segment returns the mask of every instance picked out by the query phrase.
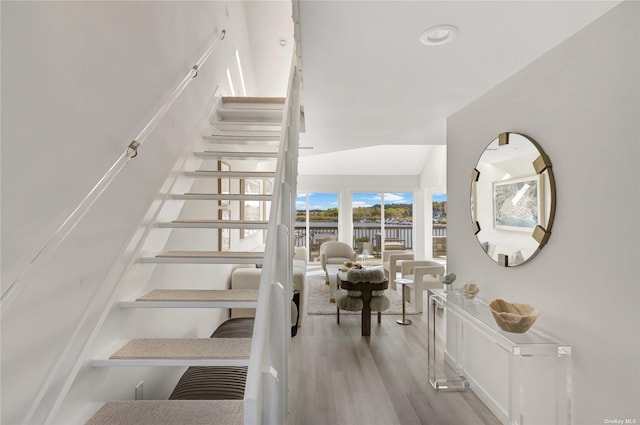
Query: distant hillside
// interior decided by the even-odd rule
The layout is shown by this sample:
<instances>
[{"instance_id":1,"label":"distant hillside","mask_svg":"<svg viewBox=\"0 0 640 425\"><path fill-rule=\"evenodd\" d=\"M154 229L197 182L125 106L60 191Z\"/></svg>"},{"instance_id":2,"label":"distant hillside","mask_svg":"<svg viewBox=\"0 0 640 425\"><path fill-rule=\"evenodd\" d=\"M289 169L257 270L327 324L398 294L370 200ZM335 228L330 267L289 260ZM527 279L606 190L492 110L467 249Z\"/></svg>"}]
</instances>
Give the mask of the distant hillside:
<instances>
[{"instance_id":1,"label":"distant hillside","mask_svg":"<svg viewBox=\"0 0 640 425\"><path fill-rule=\"evenodd\" d=\"M384 210L386 220L408 221L412 221L413 204L387 204ZM362 220L374 222L379 221L381 216L381 204L376 204L372 206L353 208L353 217L354 221L360 221ZM309 210L309 221L338 222L338 208L330 208L325 210L317 209ZM446 201L442 202L433 202L434 218L442 218L446 217ZM305 210L297 210L296 215L296 221L305 222Z\"/></svg>"}]
</instances>

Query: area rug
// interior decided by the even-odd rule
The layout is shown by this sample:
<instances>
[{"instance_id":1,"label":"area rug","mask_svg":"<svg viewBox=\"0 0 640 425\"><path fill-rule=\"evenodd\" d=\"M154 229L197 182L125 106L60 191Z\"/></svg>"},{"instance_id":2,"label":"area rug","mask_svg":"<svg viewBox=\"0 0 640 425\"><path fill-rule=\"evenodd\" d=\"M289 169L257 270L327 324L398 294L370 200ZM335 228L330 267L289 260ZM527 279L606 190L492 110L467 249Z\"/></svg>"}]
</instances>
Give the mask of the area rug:
<instances>
[{"instance_id":1,"label":"area rug","mask_svg":"<svg viewBox=\"0 0 640 425\"><path fill-rule=\"evenodd\" d=\"M312 315L336 315L336 304L329 302L329 285L325 285L325 277L323 272L321 273L309 273L307 276L307 314ZM385 293L389 298L391 302L390 308L382 313L384 315L402 315L402 298L400 294L391 289L387 289ZM406 303L406 315L412 315L418 314L410 303ZM341 310L340 314L362 314L359 312L353 312Z\"/></svg>"}]
</instances>

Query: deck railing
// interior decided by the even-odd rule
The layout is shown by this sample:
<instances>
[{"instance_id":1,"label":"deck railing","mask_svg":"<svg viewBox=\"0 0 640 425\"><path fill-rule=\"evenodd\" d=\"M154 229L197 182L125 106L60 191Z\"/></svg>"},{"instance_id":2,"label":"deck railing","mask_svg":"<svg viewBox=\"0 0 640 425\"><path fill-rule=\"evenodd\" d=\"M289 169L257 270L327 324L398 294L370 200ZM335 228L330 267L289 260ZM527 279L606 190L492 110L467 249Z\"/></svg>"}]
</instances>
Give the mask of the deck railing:
<instances>
[{"instance_id":1,"label":"deck railing","mask_svg":"<svg viewBox=\"0 0 640 425\"><path fill-rule=\"evenodd\" d=\"M336 240L338 235L338 223L326 223L326 225L315 224L309 228L309 241L311 250L318 249L323 240L326 235L336 235ZM413 230L412 226L402 225L385 225L385 238L404 241L404 245L405 249L413 249ZM381 227L378 225L370 225L368 226L354 226L353 231L354 248L356 239L367 238L369 242L373 245L374 252L380 253L380 241ZM307 234L306 226L298 223L295 227L295 246L306 246ZM447 238L447 228L446 224L433 224L432 236L435 238Z\"/></svg>"}]
</instances>

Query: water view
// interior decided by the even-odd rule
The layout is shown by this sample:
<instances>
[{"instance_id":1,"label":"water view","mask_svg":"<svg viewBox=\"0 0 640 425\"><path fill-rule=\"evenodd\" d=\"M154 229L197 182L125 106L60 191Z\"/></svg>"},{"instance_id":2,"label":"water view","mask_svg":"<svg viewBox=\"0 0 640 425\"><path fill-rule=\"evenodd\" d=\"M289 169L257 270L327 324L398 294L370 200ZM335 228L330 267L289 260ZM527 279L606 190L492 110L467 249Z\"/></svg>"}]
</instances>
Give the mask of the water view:
<instances>
[{"instance_id":1,"label":"water view","mask_svg":"<svg viewBox=\"0 0 640 425\"><path fill-rule=\"evenodd\" d=\"M364 246L375 256L381 256L382 217L384 216L385 250L393 244L393 248L411 250L413 246L413 193L384 193L384 200L381 193L353 193L351 206L353 222L353 246L361 253ZM306 226L307 210L309 215L309 240L311 251L317 250L322 242L338 239L338 220L339 206L337 193L300 193L297 198L296 226L295 233L296 246L306 246ZM434 237L442 238L446 237L446 193L433 196Z\"/></svg>"}]
</instances>

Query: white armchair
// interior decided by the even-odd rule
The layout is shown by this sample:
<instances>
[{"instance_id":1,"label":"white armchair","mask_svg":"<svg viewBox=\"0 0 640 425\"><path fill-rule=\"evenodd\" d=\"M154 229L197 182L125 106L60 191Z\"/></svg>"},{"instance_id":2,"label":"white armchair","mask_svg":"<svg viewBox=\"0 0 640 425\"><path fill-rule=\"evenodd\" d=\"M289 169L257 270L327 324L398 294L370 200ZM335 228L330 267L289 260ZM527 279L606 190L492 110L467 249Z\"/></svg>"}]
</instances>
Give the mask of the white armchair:
<instances>
[{"instance_id":1,"label":"white armchair","mask_svg":"<svg viewBox=\"0 0 640 425\"><path fill-rule=\"evenodd\" d=\"M355 262L357 254L349 244L337 241L330 241L328 242L324 242L320 247L320 260L322 268L325 272L326 276L326 283L329 284L329 278L327 270L327 265L341 265L345 262Z\"/></svg>"},{"instance_id":2,"label":"white armchair","mask_svg":"<svg viewBox=\"0 0 640 425\"><path fill-rule=\"evenodd\" d=\"M402 260L398 262L400 269L403 278L412 279L414 282L411 289L409 302L413 303L417 312L423 312L422 294L424 290L431 289L437 289L442 287L442 282L445 272L445 267L441 264L433 261L421 260Z\"/></svg>"},{"instance_id":3,"label":"white armchair","mask_svg":"<svg viewBox=\"0 0 640 425\"><path fill-rule=\"evenodd\" d=\"M392 253L392 251L385 251L384 255L385 259L384 258L383 266L384 272L389 281L390 288L396 290L395 278L397 277L397 273L400 272L400 268L397 262L404 260L413 260L415 256L411 253Z\"/></svg>"}]
</instances>

